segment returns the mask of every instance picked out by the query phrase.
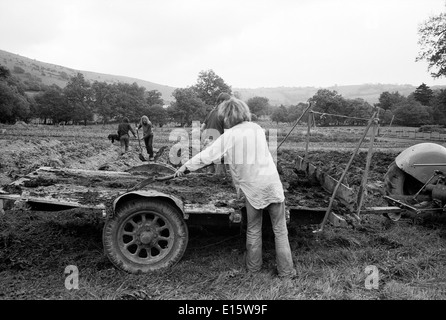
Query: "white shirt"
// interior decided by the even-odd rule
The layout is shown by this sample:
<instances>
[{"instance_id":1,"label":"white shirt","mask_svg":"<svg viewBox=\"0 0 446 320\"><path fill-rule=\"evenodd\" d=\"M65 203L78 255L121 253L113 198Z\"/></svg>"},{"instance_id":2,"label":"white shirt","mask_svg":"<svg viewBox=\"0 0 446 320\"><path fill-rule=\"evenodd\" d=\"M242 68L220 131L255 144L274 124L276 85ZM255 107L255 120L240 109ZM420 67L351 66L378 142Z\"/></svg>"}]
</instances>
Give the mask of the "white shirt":
<instances>
[{"instance_id":1,"label":"white shirt","mask_svg":"<svg viewBox=\"0 0 446 320\"><path fill-rule=\"evenodd\" d=\"M243 122L225 131L212 145L202 151L184 164L189 170L194 171L213 162L220 163L220 159L224 156L225 164L229 164L231 174L237 191L241 189L252 206L257 209L262 209L272 203L278 203L283 202L285 198L283 189L277 169L269 149L264 131L260 126L252 122Z\"/></svg>"}]
</instances>

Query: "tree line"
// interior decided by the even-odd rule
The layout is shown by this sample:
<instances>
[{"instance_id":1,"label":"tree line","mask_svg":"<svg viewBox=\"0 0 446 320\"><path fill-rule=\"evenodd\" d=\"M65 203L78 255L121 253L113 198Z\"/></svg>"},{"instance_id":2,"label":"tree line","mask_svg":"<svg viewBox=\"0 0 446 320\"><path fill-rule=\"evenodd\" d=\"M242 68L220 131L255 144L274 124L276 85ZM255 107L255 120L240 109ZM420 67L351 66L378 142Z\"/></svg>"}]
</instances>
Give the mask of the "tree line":
<instances>
[{"instance_id":1,"label":"tree line","mask_svg":"<svg viewBox=\"0 0 446 320\"><path fill-rule=\"evenodd\" d=\"M391 124L406 126L416 126L431 125L446 126L446 89L433 90L423 83L415 89L415 91L407 96L402 95L398 91L392 92L382 92L379 97L378 102L373 105L362 99L347 99L333 90L322 89L318 90L316 94L310 98L308 102L313 104L312 110L315 111L315 118L316 125L322 126L339 125L364 125L371 116L374 110L378 109L378 116L382 125ZM274 108L270 116L271 120L277 123L282 122L294 122L304 111L309 103L300 103L296 105L282 106ZM307 116L303 116L302 121L307 122ZM333 116L333 114L342 116L344 117Z\"/></svg>"},{"instance_id":2,"label":"tree line","mask_svg":"<svg viewBox=\"0 0 446 320\"><path fill-rule=\"evenodd\" d=\"M119 121L126 116L132 122L137 122L142 115L148 115L153 124L162 126L168 122L176 122L183 126L188 125L195 120L203 121L207 114L215 105L218 95L222 92L232 93L231 87L225 83L223 79L210 70L200 72L196 84L186 88L177 88L172 95L176 100L166 107L161 93L157 90L148 90L136 84L121 83L91 82L85 79L82 73L78 73L69 79L67 85L63 88L56 85L44 86L42 91L33 96L25 95L26 86L13 76L7 68L0 65L0 123L13 123L18 120L29 121L36 118L45 124L86 124L93 121L104 123Z\"/></svg>"},{"instance_id":3,"label":"tree line","mask_svg":"<svg viewBox=\"0 0 446 320\"><path fill-rule=\"evenodd\" d=\"M137 122L142 115L148 115L154 124L162 126L170 121L182 126L190 126L193 120L203 121L211 109L215 106L218 95L223 91L239 97L224 80L212 70L201 71L195 84L189 87L175 89L172 95L175 100L166 107L159 91L146 89L135 84L121 83L110 84L96 81L91 83L80 73L70 78L64 88L54 85L48 86L42 91L32 97L25 94L26 87L4 67L0 65L0 123L13 123L18 120L28 121L36 117L46 124L72 123L77 124L86 124L93 121L104 123L120 121L123 117L127 117L133 122ZM263 117L277 123L284 122L293 123L300 117L309 103L312 103L316 125L322 126L337 125L363 125L372 115L374 108L378 108L381 124L390 124L411 126L430 125L446 125L446 89L433 90L423 83L412 93L406 97L397 92L382 92L379 98L379 102L373 105L362 99L346 99L335 91L321 89L306 102L287 106L271 106L267 97L252 97L246 101L253 115L253 120ZM301 118L303 122L307 122L307 114Z\"/></svg>"}]
</instances>

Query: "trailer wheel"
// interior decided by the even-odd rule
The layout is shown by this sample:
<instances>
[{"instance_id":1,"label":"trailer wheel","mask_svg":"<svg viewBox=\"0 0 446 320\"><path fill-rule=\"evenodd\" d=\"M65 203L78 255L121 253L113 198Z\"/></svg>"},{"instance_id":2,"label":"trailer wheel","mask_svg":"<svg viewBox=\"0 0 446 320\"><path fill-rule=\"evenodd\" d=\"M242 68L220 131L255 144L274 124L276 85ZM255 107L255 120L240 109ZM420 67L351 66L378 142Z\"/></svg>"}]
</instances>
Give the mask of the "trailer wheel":
<instances>
[{"instance_id":1,"label":"trailer wheel","mask_svg":"<svg viewBox=\"0 0 446 320\"><path fill-rule=\"evenodd\" d=\"M161 200L145 199L139 199L122 205L112 218L105 223L103 233L104 251L113 264L124 271L131 273L143 273L163 270L172 267L181 259L186 249L188 241L188 228L179 210L169 203Z\"/></svg>"}]
</instances>

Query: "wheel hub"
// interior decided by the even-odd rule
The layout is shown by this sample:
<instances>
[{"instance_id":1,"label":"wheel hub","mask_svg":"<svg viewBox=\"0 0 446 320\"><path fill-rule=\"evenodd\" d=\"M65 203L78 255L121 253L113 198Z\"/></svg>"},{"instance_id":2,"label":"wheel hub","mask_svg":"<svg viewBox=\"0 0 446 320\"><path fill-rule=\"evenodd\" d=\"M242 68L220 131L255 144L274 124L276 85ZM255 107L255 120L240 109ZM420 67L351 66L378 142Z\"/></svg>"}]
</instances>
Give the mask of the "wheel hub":
<instances>
[{"instance_id":1,"label":"wheel hub","mask_svg":"<svg viewBox=\"0 0 446 320\"><path fill-rule=\"evenodd\" d=\"M147 230L142 232L139 234L139 239L141 243L146 245L150 244L157 238L157 234L151 230Z\"/></svg>"}]
</instances>

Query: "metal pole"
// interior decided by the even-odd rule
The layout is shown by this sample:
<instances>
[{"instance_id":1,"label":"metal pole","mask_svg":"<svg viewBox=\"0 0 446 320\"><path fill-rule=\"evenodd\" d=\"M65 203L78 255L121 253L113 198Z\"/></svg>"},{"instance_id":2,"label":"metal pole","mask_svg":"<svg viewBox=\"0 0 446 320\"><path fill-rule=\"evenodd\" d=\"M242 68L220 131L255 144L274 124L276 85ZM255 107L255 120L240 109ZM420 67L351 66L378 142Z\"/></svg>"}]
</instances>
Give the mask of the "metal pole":
<instances>
[{"instance_id":1,"label":"metal pole","mask_svg":"<svg viewBox=\"0 0 446 320\"><path fill-rule=\"evenodd\" d=\"M416 201L417 201L416 199L421 192L430 182L437 174L437 171L434 172L434 173L423 186L414 196L412 199Z\"/></svg>"},{"instance_id":2,"label":"metal pole","mask_svg":"<svg viewBox=\"0 0 446 320\"><path fill-rule=\"evenodd\" d=\"M347 172L364 139L366 136L370 127L374 121L373 120L376 116L377 112L375 111L366 128L362 137L361 138L359 143L352 155L345 169L334 190L332 194L332 196L329 203L329 207L328 207L323 220L320 225L320 229L313 231L314 233L323 231L325 224L331 211L336 194L339 188L339 187L344 179Z\"/></svg>"}]
</instances>

